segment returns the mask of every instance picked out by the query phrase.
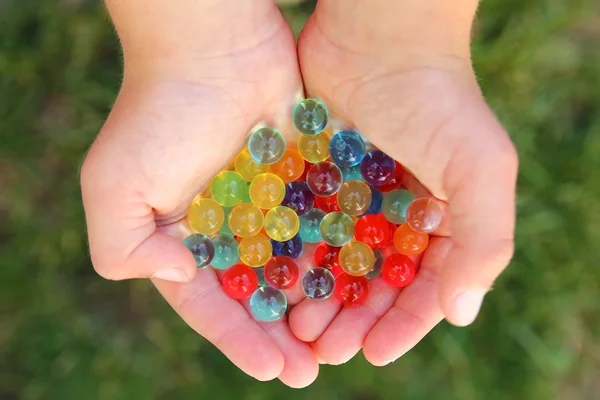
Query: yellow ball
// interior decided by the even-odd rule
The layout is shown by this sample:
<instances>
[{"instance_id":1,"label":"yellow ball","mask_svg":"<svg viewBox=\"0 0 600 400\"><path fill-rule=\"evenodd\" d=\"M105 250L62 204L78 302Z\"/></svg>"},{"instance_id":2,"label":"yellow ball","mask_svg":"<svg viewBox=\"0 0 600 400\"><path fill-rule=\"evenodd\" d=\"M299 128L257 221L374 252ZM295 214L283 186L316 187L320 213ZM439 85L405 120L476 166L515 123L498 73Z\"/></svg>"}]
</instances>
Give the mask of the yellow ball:
<instances>
[{"instance_id":1,"label":"yellow ball","mask_svg":"<svg viewBox=\"0 0 600 400\"><path fill-rule=\"evenodd\" d=\"M254 268L262 267L272 257L272 244L268 238L261 234L258 234L253 236L241 239L238 248L240 259L244 264Z\"/></svg>"},{"instance_id":2,"label":"yellow ball","mask_svg":"<svg viewBox=\"0 0 600 400\"><path fill-rule=\"evenodd\" d=\"M329 143L332 137L325 131L315 135L306 135L302 134L298 140L298 151L305 160L311 163L318 163L326 160L329 156Z\"/></svg>"},{"instance_id":3,"label":"yellow ball","mask_svg":"<svg viewBox=\"0 0 600 400\"><path fill-rule=\"evenodd\" d=\"M191 228L195 231L207 235L215 234L221 227L224 221L224 210L216 201L210 198L201 198L192 203L188 210L188 221Z\"/></svg>"},{"instance_id":4,"label":"yellow ball","mask_svg":"<svg viewBox=\"0 0 600 400\"><path fill-rule=\"evenodd\" d=\"M267 212L264 221L265 231L269 237L277 241L283 242L292 239L297 234L300 227L299 217L297 215L291 208L283 206L279 206L273 208Z\"/></svg>"},{"instance_id":5,"label":"yellow ball","mask_svg":"<svg viewBox=\"0 0 600 400\"><path fill-rule=\"evenodd\" d=\"M365 182L356 180L351 180L342 184L342 185L338 193L338 203L342 211L351 216L364 214L369 209L372 198L372 193L370 187Z\"/></svg>"},{"instance_id":6,"label":"yellow ball","mask_svg":"<svg viewBox=\"0 0 600 400\"><path fill-rule=\"evenodd\" d=\"M235 171L239 173L244 179L248 181L252 181L257 175L268 172L269 168L268 164L260 164L253 160L248 150L244 148L238 155L235 160L234 165Z\"/></svg>"},{"instance_id":7,"label":"yellow ball","mask_svg":"<svg viewBox=\"0 0 600 400\"><path fill-rule=\"evenodd\" d=\"M274 174L270 173L265 173L257 176L253 179L250 185L249 194L251 201L262 209L270 209L280 204L285 196L285 186L281 178Z\"/></svg>"},{"instance_id":8,"label":"yellow ball","mask_svg":"<svg viewBox=\"0 0 600 400\"><path fill-rule=\"evenodd\" d=\"M355 276L362 276L368 273L373 268L375 261L374 253L370 246L362 242L354 241L344 245L340 251L339 256L339 260L341 267L347 274Z\"/></svg>"},{"instance_id":9,"label":"yellow ball","mask_svg":"<svg viewBox=\"0 0 600 400\"><path fill-rule=\"evenodd\" d=\"M233 208L230 213L228 219L228 225L233 234L242 237L249 237L259 233L263 226L264 217L260 208L254 204L244 203Z\"/></svg>"}]
</instances>

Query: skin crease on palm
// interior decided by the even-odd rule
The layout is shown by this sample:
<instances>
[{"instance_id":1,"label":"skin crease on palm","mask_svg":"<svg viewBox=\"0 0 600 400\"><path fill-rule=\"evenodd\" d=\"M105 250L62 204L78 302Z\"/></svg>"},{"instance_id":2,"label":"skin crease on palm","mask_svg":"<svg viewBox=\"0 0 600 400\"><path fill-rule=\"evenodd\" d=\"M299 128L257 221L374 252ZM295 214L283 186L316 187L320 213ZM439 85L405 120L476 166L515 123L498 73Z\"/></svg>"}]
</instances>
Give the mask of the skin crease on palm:
<instances>
[{"instance_id":1,"label":"skin crease on palm","mask_svg":"<svg viewBox=\"0 0 600 400\"><path fill-rule=\"evenodd\" d=\"M175 8L157 0L107 1L123 46L125 63L123 84L114 108L82 166L82 188L92 260L98 273L107 279L150 278L167 301L192 328L213 343L242 370L259 380L278 378L290 387L305 387L318 376L318 361L337 365L348 360L361 349L373 365L384 365L404 354L443 318L461 326L473 322L484 294L511 258L514 223L514 197L517 163L513 146L480 95L469 61L469 31L476 4L471 0L458 7L445 0L423 3L416 0L388 1L321 0L298 40L298 57L291 32L270 0L250 2L181 0ZM342 310L334 298L320 303L304 299L297 288L286 293L294 306L288 320L267 324L255 322L247 313L247 302L240 303L225 296L212 269L196 271L192 257L181 243L185 212L192 199L239 152L251 127L262 120L290 133L289 110L302 92L302 79L308 95L323 98L334 115L355 126L375 144L405 165L419 181L408 175L404 183L411 191L440 198L447 216L421 259L421 268L414 282L401 292L378 280L373 282L370 298L362 306ZM301 260L302 269L310 268L311 246Z\"/></svg>"}]
</instances>

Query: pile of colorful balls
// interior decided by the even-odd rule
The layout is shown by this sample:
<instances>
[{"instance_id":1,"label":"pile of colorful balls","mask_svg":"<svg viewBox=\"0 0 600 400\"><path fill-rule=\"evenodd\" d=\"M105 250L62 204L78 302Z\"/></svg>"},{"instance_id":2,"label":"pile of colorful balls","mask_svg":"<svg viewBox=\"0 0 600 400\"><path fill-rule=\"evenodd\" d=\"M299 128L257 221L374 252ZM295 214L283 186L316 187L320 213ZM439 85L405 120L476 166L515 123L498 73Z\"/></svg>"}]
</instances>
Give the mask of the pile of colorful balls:
<instances>
[{"instance_id":1,"label":"pile of colorful balls","mask_svg":"<svg viewBox=\"0 0 600 400\"><path fill-rule=\"evenodd\" d=\"M237 156L232 166L216 175L207 190L196 197L188 210L188 223L195 233L185 238L184 244L194 255L197 267L223 270L222 283L224 291L234 299L250 299L250 308L255 318L261 321L276 321L285 315L288 305L284 290L300 283L306 296L319 302L333 296L346 306L358 305L368 297L370 280L380 277L394 287L406 287L414 278L417 269L411 257L423 253L429 242L429 236L441 223L442 211L437 201L429 197L417 198L402 186L404 167L381 150L377 149L355 130L343 130L331 135L329 126L329 113L324 103L317 99L305 99L296 105L292 113L294 126L300 133L294 148L287 143L281 132L271 127L261 126L250 133L247 145ZM307 246L316 246L312 259L298 260ZM299 261L310 269L300 277Z\"/></svg>"}]
</instances>

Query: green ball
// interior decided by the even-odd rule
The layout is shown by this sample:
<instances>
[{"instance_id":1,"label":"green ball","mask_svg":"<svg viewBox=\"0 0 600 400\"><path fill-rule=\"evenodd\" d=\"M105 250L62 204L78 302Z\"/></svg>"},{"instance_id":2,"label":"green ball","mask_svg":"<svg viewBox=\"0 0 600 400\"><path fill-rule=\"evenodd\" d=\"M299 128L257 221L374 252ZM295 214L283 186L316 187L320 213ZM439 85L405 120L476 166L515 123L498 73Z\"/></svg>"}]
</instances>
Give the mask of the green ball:
<instances>
[{"instance_id":1,"label":"green ball","mask_svg":"<svg viewBox=\"0 0 600 400\"><path fill-rule=\"evenodd\" d=\"M251 134L248 141L248 151L253 160L261 164L272 164L280 160L284 154L286 149L286 142L281 132L273 128L267 127L261 127Z\"/></svg>"},{"instance_id":2,"label":"green ball","mask_svg":"<svg viewBox=\"0 0 600 400\"><path fill-rule=\"evenodd\" d=\"M304 242L311 243L317 243L323 240L320 229L320 224L326 214L325 212L317 208L313 208L305 214L300 217L300 224L299 235Z\"/></svg>"},{"instance_id":3,"label":"green ball","mask_svg":"<svg viewBox=\"0 0 600 400\"><path fill-rule=\"evenodd\" d=\"M341 212L333 212L325 215L320 224L320 232L325 242L330 245L336 247L340 247L351 241L354 234L354 220L348 215Z\"/></svg>"},{"instance_id":4,"label":"green ball","mask_svg":"<svg viewBox=\"0 0 600 400\"><path fill-rule=\"evenodd\" d=\"M215 252L211 265L215 269L223 270L227 269L237 263L239 259L238 248L238 243L233 236L225 235L218 235L212 239Z\"/></svg>"},{"instance_id":5,"label":"green ball","mask_svg":"<svg viewBox=\"0 0 600 400\"><path fill-rule=\"evenodd\" d=\"M401 224L406 223L406 211L408 207L415 198L413 194L406 190L399 189L388 192L384 196L382 207L382 212L389 221L395 224Z\"/></svg>"},{"instance_id":6,"label":"green ball","mask_svg":"<svg viewBox=\"0 0 600 400\"><path fill-rule=\"evenodd\" d=\"M329 117L328 110L324 103L316 99L310 98L300 101L294 108L292 115L294 126L302 133L308 135L315 135L323 131L327 125Z\"/></svg>"},{"instance_id":7,"label":"green ball","mask_svg":"<svg viewBox=\"0 0 600 400\"><path fill-rule=\"evenodd\" d=\"M214 177L211 183L210 189L211 195L215 201L224 207L233 207L247 200L248 198L248 184L239 173L231 171L222 171Z\"/></svg>"}]
</instances>

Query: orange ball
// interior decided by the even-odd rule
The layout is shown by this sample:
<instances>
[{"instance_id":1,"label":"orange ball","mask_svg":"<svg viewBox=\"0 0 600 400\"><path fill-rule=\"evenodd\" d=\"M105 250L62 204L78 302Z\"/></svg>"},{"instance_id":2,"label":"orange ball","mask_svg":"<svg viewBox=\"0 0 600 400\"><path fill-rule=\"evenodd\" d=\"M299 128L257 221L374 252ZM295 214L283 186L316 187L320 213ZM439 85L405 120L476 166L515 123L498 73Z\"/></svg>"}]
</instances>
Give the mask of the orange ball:
<instances>
[{"instance_id":1,"label":"orange ball","mask_svg":"<svg viewBox=\"0 0 600 400\"><path fill-rule=\"evenodd\" d=\"M429 241L429 235L425 233L420 233L415 231L407 224L403 224L398 227L394 233L393 239L394 245L400 254L411 256L417 255L423 252L427 248Z\"/></svg>"},{"instance_id":2,"label":"orange ball","mask_svg":"<svg viewBox=\"0 0 600 400\"><path fill-rule=\"evenodd\" d=\"M298 151L289 147L280 160L269 166L269 171L278 176L286 183L294 181L300 178L304 171L305 165L304 160Z\"/></svg>"}]
</instances>

